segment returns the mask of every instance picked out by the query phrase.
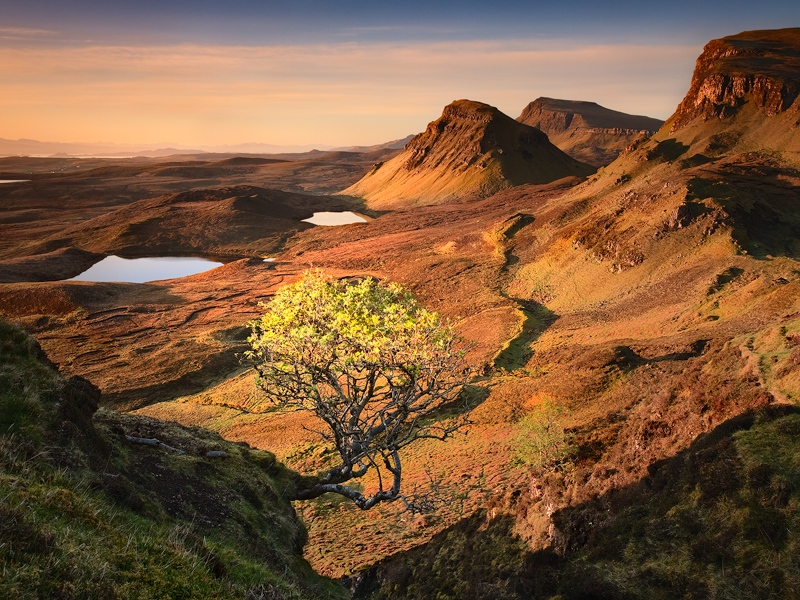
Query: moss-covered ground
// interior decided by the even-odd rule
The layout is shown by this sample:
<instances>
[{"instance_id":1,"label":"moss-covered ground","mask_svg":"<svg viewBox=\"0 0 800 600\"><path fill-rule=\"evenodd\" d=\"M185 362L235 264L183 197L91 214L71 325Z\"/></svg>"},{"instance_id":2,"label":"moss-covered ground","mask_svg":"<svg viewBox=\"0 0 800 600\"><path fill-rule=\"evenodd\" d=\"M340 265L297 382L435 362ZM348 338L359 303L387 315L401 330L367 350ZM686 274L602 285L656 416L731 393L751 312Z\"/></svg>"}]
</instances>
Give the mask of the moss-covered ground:
<instances>
[{"instance_id":1,"label":"moss-covered ground","mask_svg":"<svg viewBox=\"0 0 800 600\"><path fill-rule=\"evenodd\" d=\"M207 431L95 409L99 393L89 382L76 378L65 380L47 360L34 340L15 326L0 321L0 585L1 598L247 598L291 599L347 597L342 587L315 574L300 555L307 534L283 494L294 478L270 453L227 442ZM129 442L130 437L157 439L175 450ZM208 451L224 452L225 456L208 457Z\"/></svg>"}]
</instances>

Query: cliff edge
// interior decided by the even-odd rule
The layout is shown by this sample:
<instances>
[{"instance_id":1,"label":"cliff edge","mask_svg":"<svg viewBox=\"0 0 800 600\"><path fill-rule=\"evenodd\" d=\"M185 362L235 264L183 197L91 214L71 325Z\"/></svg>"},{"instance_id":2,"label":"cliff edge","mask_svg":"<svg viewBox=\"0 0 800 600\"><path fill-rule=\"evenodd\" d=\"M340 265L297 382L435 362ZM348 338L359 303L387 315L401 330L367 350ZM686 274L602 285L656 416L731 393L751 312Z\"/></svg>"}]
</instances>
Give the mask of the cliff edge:
<instances>
[{"instance_id":1,"label":"cliff edge","mask_svg":"<svg viewBox=\"0 0 800 600\"><path fill-rule=\"evenodd\" d=\"M768 150L773 151L800 152L800 138L797 127L800 122L800 28L745 32L709 42L698 59L688 93L659 136L674 136L681 142L696 146L697 150L713 156L721 153Z\"/></svg>"}]
</instances>

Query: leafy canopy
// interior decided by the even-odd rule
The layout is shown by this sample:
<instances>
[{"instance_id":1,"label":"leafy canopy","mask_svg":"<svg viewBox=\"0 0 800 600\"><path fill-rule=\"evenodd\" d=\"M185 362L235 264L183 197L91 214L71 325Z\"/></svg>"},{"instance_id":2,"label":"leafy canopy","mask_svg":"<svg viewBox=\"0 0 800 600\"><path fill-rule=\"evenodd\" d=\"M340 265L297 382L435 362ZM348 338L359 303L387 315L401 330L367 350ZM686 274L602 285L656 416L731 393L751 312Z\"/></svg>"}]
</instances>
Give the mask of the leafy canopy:
<instances>
[{"instance_id":1,"label":"leafy canopy","mask_svg":"<svg viewBox=\"0 0 800 600\"><path fill-rule=\"evenodd\" d=\"M369 277L353 283L330 278L318 270L307 272L299 281L278 291L262 317L251 322L250 356L259 374L258 384L274 404L311 410L328 425L322 436L334 444L342 463L323 474L305 489L298 492L298 498L312 498L328 491L351 497L361 509L399 498L401 473L400 450L419 438L445 439L464 424L460 421L439 422L431 414L446 403L455 399L469 374L457 334L437 313L427 310L397 283L383 284ZM341 483L362 476L372 469L377 473L378 490L368 496Z\"/></svg>"}]
</instances>

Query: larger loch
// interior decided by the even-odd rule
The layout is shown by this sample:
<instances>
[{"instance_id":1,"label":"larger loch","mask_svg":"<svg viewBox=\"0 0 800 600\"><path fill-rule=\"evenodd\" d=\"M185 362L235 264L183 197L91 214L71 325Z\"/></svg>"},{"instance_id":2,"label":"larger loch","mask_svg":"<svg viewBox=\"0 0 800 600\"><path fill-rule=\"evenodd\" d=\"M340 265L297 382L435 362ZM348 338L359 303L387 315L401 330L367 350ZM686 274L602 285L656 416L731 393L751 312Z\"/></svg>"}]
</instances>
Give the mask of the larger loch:
<instances>
[{"instance_id":1,"label":"larger loch","mask_svg":"<svg viewBox=\"0 0 800 600\"><path fill-rule=\"evenodd\" d=\"M184 277L197 274L223 265L223 263L197 257L154 257L127 259L116 256L108 256L79 275L70 279L70 281L140 283Z\"/></svg>"}]
</instances>

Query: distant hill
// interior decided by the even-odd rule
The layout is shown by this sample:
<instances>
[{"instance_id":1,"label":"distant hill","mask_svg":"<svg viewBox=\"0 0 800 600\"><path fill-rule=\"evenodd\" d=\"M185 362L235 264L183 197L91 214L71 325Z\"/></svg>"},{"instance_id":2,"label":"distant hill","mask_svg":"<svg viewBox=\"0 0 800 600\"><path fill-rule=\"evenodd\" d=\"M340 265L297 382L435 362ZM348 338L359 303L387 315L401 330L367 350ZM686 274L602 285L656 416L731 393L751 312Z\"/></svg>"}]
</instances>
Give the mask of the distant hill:
<instances>
[{"instance_id":1,"label":"distant hill","mask_svg":"<svg viewBox=\"0 0 800 600\"><path fill-rule=\"evenodd\" d=\"M541 97L528 104L517 120L540 130L547 134L552 143L577 160L599 167L610 163L619 155L622 150L639 137L652 135L663 125L663 121L649 117L633 115L608 109L593 102L565 100Z\"/></svg>"},{"instance_id":2,"label":"distant hill","mask_svg":"<svg viewBox=\"0 0 800 600\"><path fill-rule=\"evenodd\" d=\"M153 149L140 145L100 143L45 142L29 139L12 140L0 138L0 156L98 156L115 157L136 156L159 157L190 153L203 153L199 149L168 147Z\"/></svg>"},{"instance_id":3,"label":"distant hill","mask_svg":"<svg viewBox=\"0 0 800 600\"><path fill-rule=\"evenodd\" d=\"M468 199L488 196L502 189L526 183L548 183L568 176L585 176L593 172L593 168L566 155L550 143L545 135L537 129L515 121L492 106L469 100L458 100L445 107L441 117L428 125L426 131L414 137L400 154L388 162L376 164L372 171L354 185L341 193L365 198L371 207L387 207L408 204L432 204L457 198Z\"/></svg>"},{"instance_id":4,"label":"distant hill","mask_svg":"<svg viewBox=\"0 0 800 600\"><path fill-rule=\"evenodd\" d=\"M201 189L140 200L103 215L63 229L52 237L41 241L42 250L49 252L53 249L76 247L93 252L100 248L100 253L113 252L122 256L136 256L178 252L183 255L210 254L221 257L259 256L263 253L275 252L287 233L313 227L300 221L312 216L315 211L327 209L345 209L348 205L328 198L249 186L235 186L216 189ZM2 268L14 271L26 265L12 264ZM231 230L237 232L232 246L227 240ZM88 259L80 256L82 264ZM170 171L180 168L170 166Z\"/></svg>"},{"instance_id":5,"label":"distant hill","mask_svg":"<svg viewBox=\"0 0 800 600\"><path fill-rule=\"evenodd\" d=\"M408 142L410 142L414 137L413 133L401 139L394 140L380 144L368 146L351 146L338 148L334 148L333 151L362 152L368 152L382 150L403 149Z\"/></svg>"}]
</instances>

